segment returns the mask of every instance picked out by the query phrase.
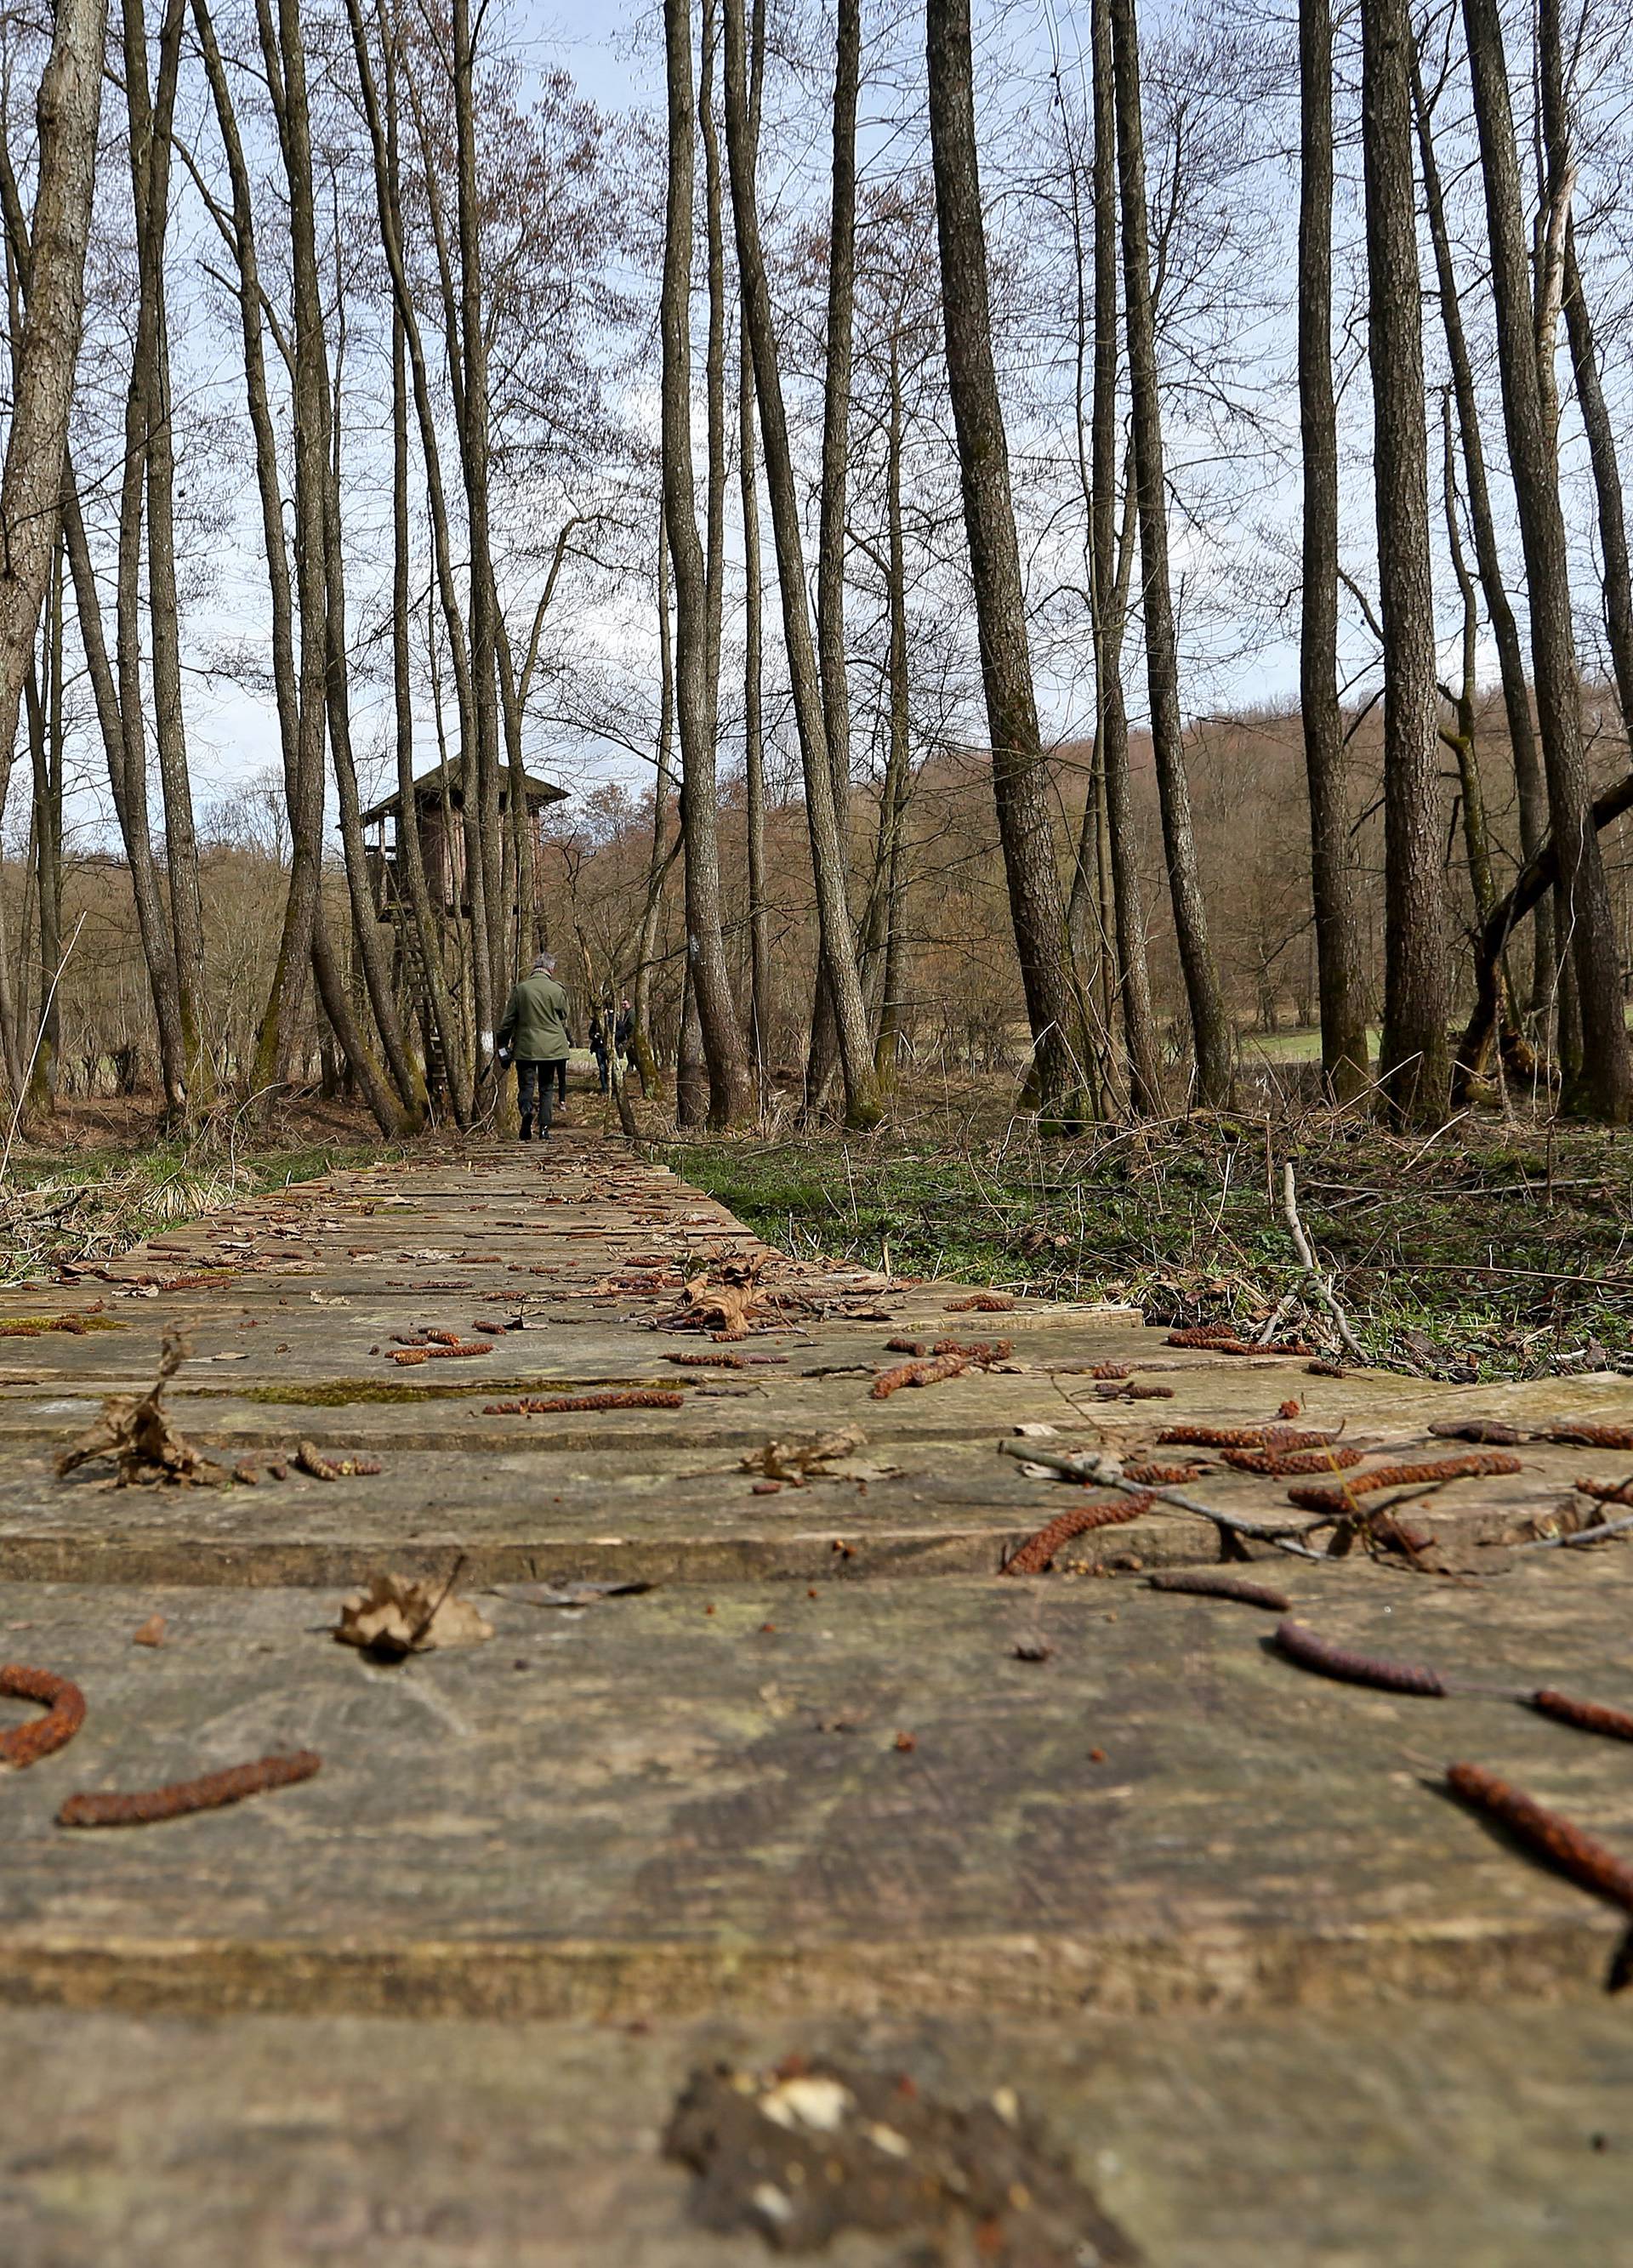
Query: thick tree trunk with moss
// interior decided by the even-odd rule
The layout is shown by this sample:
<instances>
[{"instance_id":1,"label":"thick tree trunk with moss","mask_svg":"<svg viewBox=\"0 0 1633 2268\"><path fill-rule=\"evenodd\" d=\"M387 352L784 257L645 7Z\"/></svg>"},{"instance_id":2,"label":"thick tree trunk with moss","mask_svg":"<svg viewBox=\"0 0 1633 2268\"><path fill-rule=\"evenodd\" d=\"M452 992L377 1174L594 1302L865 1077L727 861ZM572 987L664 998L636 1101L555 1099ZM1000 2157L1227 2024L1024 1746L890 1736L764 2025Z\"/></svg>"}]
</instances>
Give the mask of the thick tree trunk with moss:
<instances>
[{"instance_id":1,"label":"thick tree trunk with moss","mask_svg":"<svg viewBox=\"0 0 1633 2268\"><path fill-rule=\"evenodd\" d=\"M1524 205L1500 15L1495 0L1465 0L1463 10L1483 173L1505 425L1527 580L1538 720L1548 788L1551 831L1563 885L1569 946L1581 1025L1581 1070L1567 1087L1567 1100L1596 1116L1621 1123L1633 1112L1633 1070L1623 1014L1619 950L1600 847L1592 824L1572 621L1569 551L1560 494L1556 441L1550 409L1555 326L1551 310L1539 339L1524 224Z\"/></svg>"},{"instance_id":2,"label":"thick tree trunk with moss","mask_svg":"<svg viewBox=\"0 0 1633 2268\"><path fill-rule=\"evenodd\" d=\"M1385 1001L1378 1074L1385 1108L1398 1123L1439 1124L1446 1113L1450 1070L1445 1023L1449 1008L1441 851L1434 600L1430 530L1420 282L1415 225L1409 69L1411 27L1405 0L1363 0L1363 125L1369 293L1368 333L1373 395L1374 482L1384 662L1385 870Z\"/></svg>"}]
</instances>

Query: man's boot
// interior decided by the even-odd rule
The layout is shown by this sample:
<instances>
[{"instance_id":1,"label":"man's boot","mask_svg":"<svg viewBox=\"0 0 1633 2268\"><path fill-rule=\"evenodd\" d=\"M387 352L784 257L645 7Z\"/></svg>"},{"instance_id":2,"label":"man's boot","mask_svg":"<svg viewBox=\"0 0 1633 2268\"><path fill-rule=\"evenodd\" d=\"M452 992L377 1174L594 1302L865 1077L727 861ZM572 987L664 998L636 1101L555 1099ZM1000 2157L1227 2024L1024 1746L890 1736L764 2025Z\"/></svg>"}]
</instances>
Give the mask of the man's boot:
<instances>
[{"instance_id":1,"label":"man's boot","mask_svg":"<svg viewBox=\"0 0 1633 2268\"><path fill-rule=\"evenodd\" d=\"M520 1121L520 1139L524 1142L531 1141L533 1138L533 1124L531 1116L524 1113Z\"/></svg>"}]
</instances>

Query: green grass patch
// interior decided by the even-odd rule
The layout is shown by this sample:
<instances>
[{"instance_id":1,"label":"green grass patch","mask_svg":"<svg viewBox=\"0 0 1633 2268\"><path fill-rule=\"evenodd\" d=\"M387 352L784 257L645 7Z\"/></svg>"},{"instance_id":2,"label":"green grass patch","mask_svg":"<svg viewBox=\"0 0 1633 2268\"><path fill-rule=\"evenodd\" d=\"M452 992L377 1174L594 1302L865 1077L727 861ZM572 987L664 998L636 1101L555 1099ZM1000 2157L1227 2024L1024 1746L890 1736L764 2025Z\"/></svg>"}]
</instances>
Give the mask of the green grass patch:
<instances>
[{"instance_id":1,"label":"green grass patch","mask_svg":"<svg viewBox=\"0 0 1633 2268\"><path fill-rule=\"evenodd\" d=\"M307 1144L225 1151L165 1141L137 1148L56 1152L33 1151L13 1156L5 1184L0 1188L0 1284L34 1276L61 1260L112 1258L144 1239L250 1197L315 1179L331 1171L377 1163L402 1156L402 1150L381 1145Z\"/></svg>"},{"instance_id":2,"label":"green grass patch","mask_svg":"<svg viewBox=\"0 0 1633 2268\"><path fill-rule=\"evenodd\" d=\"M1302 1279L1281 1210L1281 1160L1294 1158L1303 1218L1368 1355L1445 1374L1496 1378L1609 1366L1633 1368L1633 1135L1600 1130L1456 1129L1432 1143L1393 1138L1366 1126L1325 1121L1319 1137L1285 1141L1264 1127L1211 1128L1175 1139L1134 1130L1076 1144L996 1141L951 1147L892 1138L813 1138L772 1147L733 1141L674 1146L667 1160L791 1256L889 1267L898 1274L949 1277L1045 1299L1131 1300L1152 1322L1172 1325L1229 1318L1244 1329L1260 1322Z\"/></svg>"}]
</instances>

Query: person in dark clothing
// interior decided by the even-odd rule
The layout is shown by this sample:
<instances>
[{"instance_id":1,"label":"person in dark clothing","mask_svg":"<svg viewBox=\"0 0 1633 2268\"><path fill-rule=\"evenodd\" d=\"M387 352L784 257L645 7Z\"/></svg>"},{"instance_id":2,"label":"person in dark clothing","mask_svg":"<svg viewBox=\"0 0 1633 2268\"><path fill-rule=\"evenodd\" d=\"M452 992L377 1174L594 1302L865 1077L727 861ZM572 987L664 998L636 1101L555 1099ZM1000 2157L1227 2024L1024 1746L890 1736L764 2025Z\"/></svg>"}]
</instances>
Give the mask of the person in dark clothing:
<instances>
[{"instance_id":1,"label":"person in dark clothing","mask_svg":"<svg viewBox=\"0 0 1633 2268\"><path fill-rule=\"evenodd\" d=\"M600 1092L605 1095L609 1087L609 1057L610 1041L608 1027L610 1020L607 1011L600 1006L592 1010L589 1025L588 1043L596 1064Z\"/></svg>"},{"instance_id":2,"label":"person in dark clothing","mask_svg":"<svg viewBox=\"0 0 1633 2268\"><path fill-rule=\"evenodd\" d=\"M549 1138L558 1086L565 1100L565 1073L570 1044L567 994L554 976L554 955L540 954L529 975L514 984L497 1038L499 1064L516 1064L521 1140L532 1140L536 1114L540 1138Z\"/></svg>"},{"instance_id":3,"label":"person in dark clothing","mask_svg":"<svg viewBox=\"0 0 1633 2268\"><path fill-rule=\"evenodd\" d=\"M627 1060L631 1054L634 1028L634 1012L631 1000L626 994L621 1000L617 1018L614 1035L615 1049L620 1058Z\"/></svg>"}]
</instances>

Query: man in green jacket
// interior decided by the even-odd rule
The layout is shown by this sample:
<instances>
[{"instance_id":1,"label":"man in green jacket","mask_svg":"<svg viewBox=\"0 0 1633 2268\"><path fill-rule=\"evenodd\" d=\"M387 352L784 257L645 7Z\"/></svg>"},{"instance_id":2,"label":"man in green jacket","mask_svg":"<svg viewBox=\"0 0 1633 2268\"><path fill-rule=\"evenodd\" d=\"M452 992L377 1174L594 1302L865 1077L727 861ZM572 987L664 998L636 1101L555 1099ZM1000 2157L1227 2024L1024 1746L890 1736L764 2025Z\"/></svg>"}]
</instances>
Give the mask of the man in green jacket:
<instances>
[{"instance_id":1,"label":"man in green jacket","mask_svg":"<svg viewBox=\"0 0 1633 2268\"><path fill-rule=\"evenodd\" d=\"M517 1072L521 1141L533 1139L536 1108L540 1138L550 1137L558 1075L564 1072L570 1048L568 995L555 977L555 956L546 953L539 954L529 975L514 984L498 1036L498 1053L501 1068L514 1061Z\"/></svg>"}]
</instances>

